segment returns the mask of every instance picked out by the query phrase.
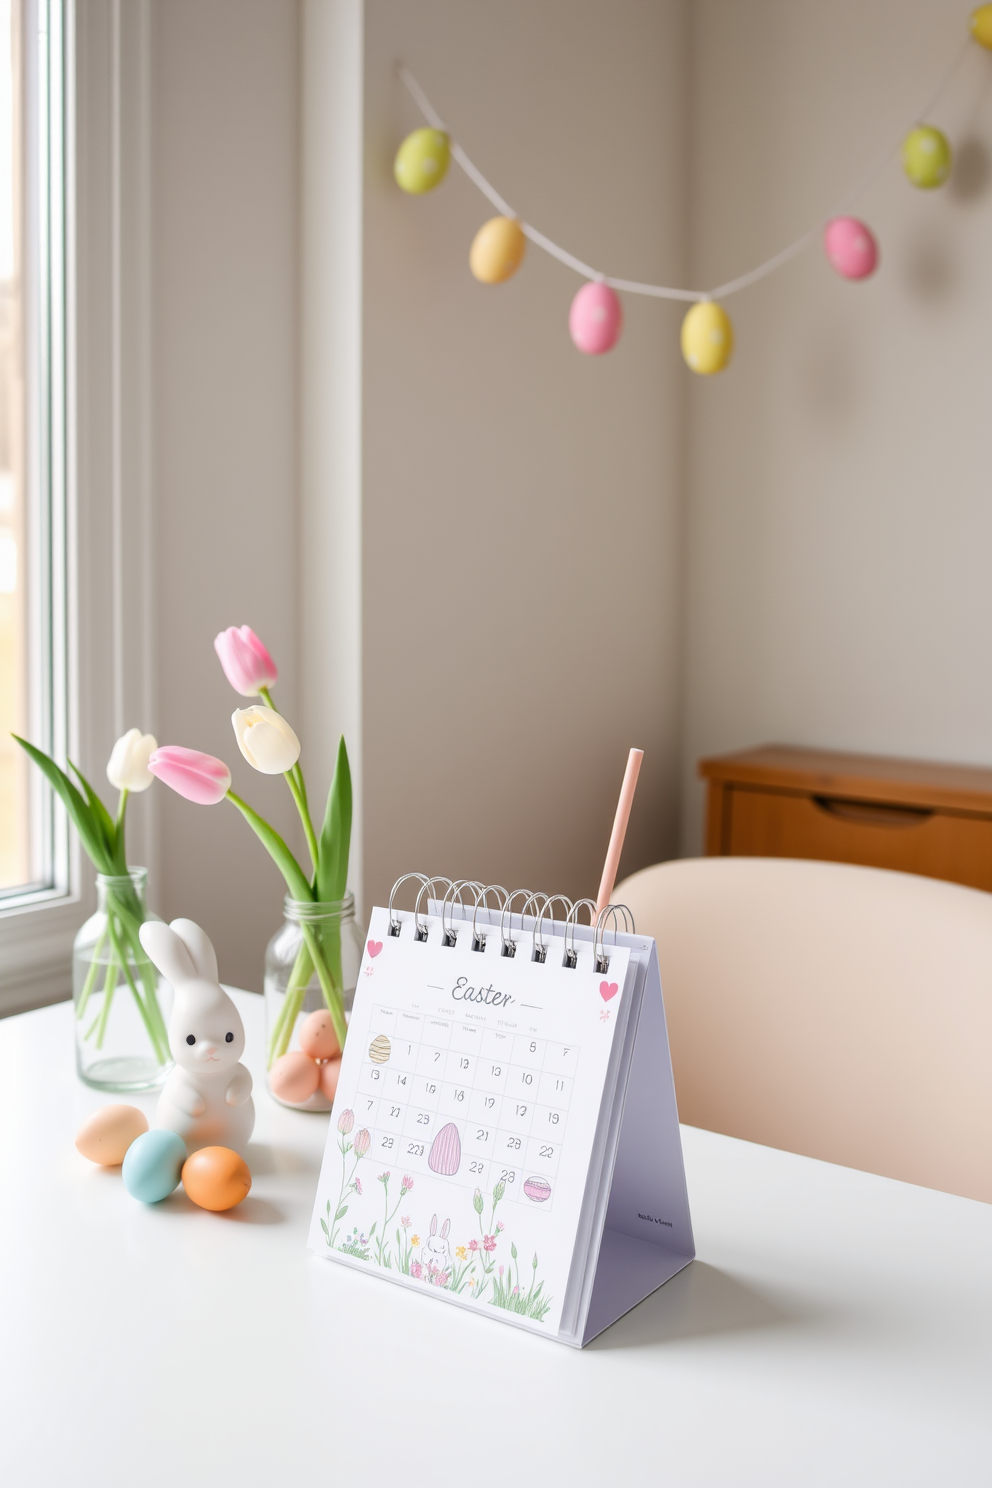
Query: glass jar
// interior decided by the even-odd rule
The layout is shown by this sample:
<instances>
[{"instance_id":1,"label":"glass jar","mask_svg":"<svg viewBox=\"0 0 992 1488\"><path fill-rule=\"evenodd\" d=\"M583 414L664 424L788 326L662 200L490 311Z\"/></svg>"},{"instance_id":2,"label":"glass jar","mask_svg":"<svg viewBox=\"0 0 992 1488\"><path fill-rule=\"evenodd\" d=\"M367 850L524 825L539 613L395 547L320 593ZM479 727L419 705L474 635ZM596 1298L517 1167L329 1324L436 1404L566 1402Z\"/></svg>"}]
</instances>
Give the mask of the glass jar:
<instances>
[{"instance_id":1,"label":"glass jar","mask_svg":"<svg viewBox=\"0 0 992 1488\"><path fill-rule=\"evenodd\" d=\"M83 1081L94 1088L120 1093L154 1089L162 1084L172 1064L168 1038L168 1023L173 991L146 956L139 939L140 924L153 917L146 908L147 869L137 868L122 876L97 875L98 909L79 930L73 947L73 995L75 1014L77 1072Z\"/></svg>"},{"instance_id":2,"label":"glass jar","mask_svg":"<svg viewBox=\"0 0 992 1488\"><path fill-rule=\"evenodd\" d=\"M363 935L355 919L353 894L340 901L326 902L297 901L287 896L284 907L285 921L267 947L265 964L266 1052L268 1072L284 1054L299 1050L299 1029L308 1016L317 1010L330 1010L333 1018L347 1021L352 1007L362 957ZM320 1085L304 1099L294 1100L273 1090L270 1074L269 1089L274 1098L294 1109L328 1112L334 1102Z\"/></svg>"}]
</instances>

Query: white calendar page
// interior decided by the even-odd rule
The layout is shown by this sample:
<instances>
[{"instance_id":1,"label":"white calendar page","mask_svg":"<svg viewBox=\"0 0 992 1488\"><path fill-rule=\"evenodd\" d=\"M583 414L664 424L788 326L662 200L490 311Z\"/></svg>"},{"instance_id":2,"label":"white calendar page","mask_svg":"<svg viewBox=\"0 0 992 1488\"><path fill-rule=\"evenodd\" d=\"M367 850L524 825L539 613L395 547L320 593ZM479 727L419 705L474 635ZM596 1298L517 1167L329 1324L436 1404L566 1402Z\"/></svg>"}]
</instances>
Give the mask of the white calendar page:
<instances>
[{"instance_id":1,"label":"white calendar page","mask_svg":"<svg viewBox=\"0 0 992 1488\"><path fill-rule=\"evenodd\" d=\"M547 961L533 962L531 932L520 934L515 957L502 956L499 930L487 925L484 951L471 949L471 925L456 922L456 946L443 945L441 920L431 916L427 942L415 940L413 916L401 914L400 936L389 936L387 910L375 909L372 916L322 1168L308 1243L319 1254L554 1336L559 1328L615 1032L624 1026L629 950L611 945L606 975L595 972L590 943L577 941L578 966L563 967L563 940L546 926Z\"/></svg>"}]
</instances>

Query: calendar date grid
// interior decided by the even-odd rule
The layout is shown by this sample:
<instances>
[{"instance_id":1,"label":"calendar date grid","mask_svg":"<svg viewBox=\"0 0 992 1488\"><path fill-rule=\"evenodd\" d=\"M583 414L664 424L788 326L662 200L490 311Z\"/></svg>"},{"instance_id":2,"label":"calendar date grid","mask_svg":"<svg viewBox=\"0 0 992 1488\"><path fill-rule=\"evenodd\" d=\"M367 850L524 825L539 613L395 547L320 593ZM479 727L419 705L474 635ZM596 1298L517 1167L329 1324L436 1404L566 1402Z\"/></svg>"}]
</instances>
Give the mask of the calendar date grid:
<instances>
[{"instance_id":1,"label":"calendar date grid","mask_svg":"<svg viewBox=\"0 0 992 1488\"><path fill-rule=\"evenodd\" d=\"M356 1120L373 1134L370 1156L383 1165L411 1175L430 1173L429 1159L436 1136L451 1123L458 1130L461 1152L455 1181L489 1193L498 1181L504 1182L504 1200L525 1201L524 1183L537 1178L551 1189L541 1208L551 1208L579 1050L577 1046L460 1023L456 1020L375 1005L369 1024L369 1043L363 1053L355 1104Z\"/></svg>"}]
</instances>

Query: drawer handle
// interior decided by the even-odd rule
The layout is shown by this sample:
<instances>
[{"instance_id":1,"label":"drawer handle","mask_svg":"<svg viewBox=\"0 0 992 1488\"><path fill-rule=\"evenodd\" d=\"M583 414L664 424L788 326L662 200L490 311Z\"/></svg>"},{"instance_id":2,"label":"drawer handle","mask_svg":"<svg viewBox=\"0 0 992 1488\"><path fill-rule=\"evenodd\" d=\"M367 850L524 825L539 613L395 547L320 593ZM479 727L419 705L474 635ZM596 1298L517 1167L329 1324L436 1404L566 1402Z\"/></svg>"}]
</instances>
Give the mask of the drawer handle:
<instances>
[{"instance_id":1,"label":"drawer handle","mask_svg":"<svg viewBox=\"0 0 992 1488\"><path fill-rule=\"evenodd\" d=\"M823 796L814 796L813 801L820 810L829 815L854 824L899 828L920 825L934 814L933 810L922 807L898 806L883 803L864 803L844 800Z\"/></svg>"}]
</instances>

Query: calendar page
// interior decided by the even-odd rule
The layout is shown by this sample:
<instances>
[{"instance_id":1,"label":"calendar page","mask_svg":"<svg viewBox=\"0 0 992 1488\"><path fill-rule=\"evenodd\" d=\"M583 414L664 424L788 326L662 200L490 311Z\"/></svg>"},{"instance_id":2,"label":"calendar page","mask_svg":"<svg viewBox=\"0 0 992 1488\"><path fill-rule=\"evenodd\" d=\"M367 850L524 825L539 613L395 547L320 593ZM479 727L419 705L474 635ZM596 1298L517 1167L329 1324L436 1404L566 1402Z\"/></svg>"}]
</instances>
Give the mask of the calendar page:
<instances>
[{"instance_id":1,"label":"calendar page","mask_svg":"<svg viewBox=\"0 0 992 1488\"><path fill-rule=\"evenodd\" d=\"M624 1023L629 949L610 945L606 974L595 971L590 943L577 940L578 965L565 967L563 938L545 927L546 962L532 961L532 935L522 934L514 957L503 956L501 933L487 924L482 949L474 949L471 925L460 922L455 946L444 944L441 920L431 917L426 941L417 940L414 916L402 915L400 935L390 935L387 910L375 909L372 917L322 1166L309 1244L323 1255L478 1310L502 1310L509 1320L551 1335L558 1332L615 1033Z\"/></svg>"}]
</instances>

